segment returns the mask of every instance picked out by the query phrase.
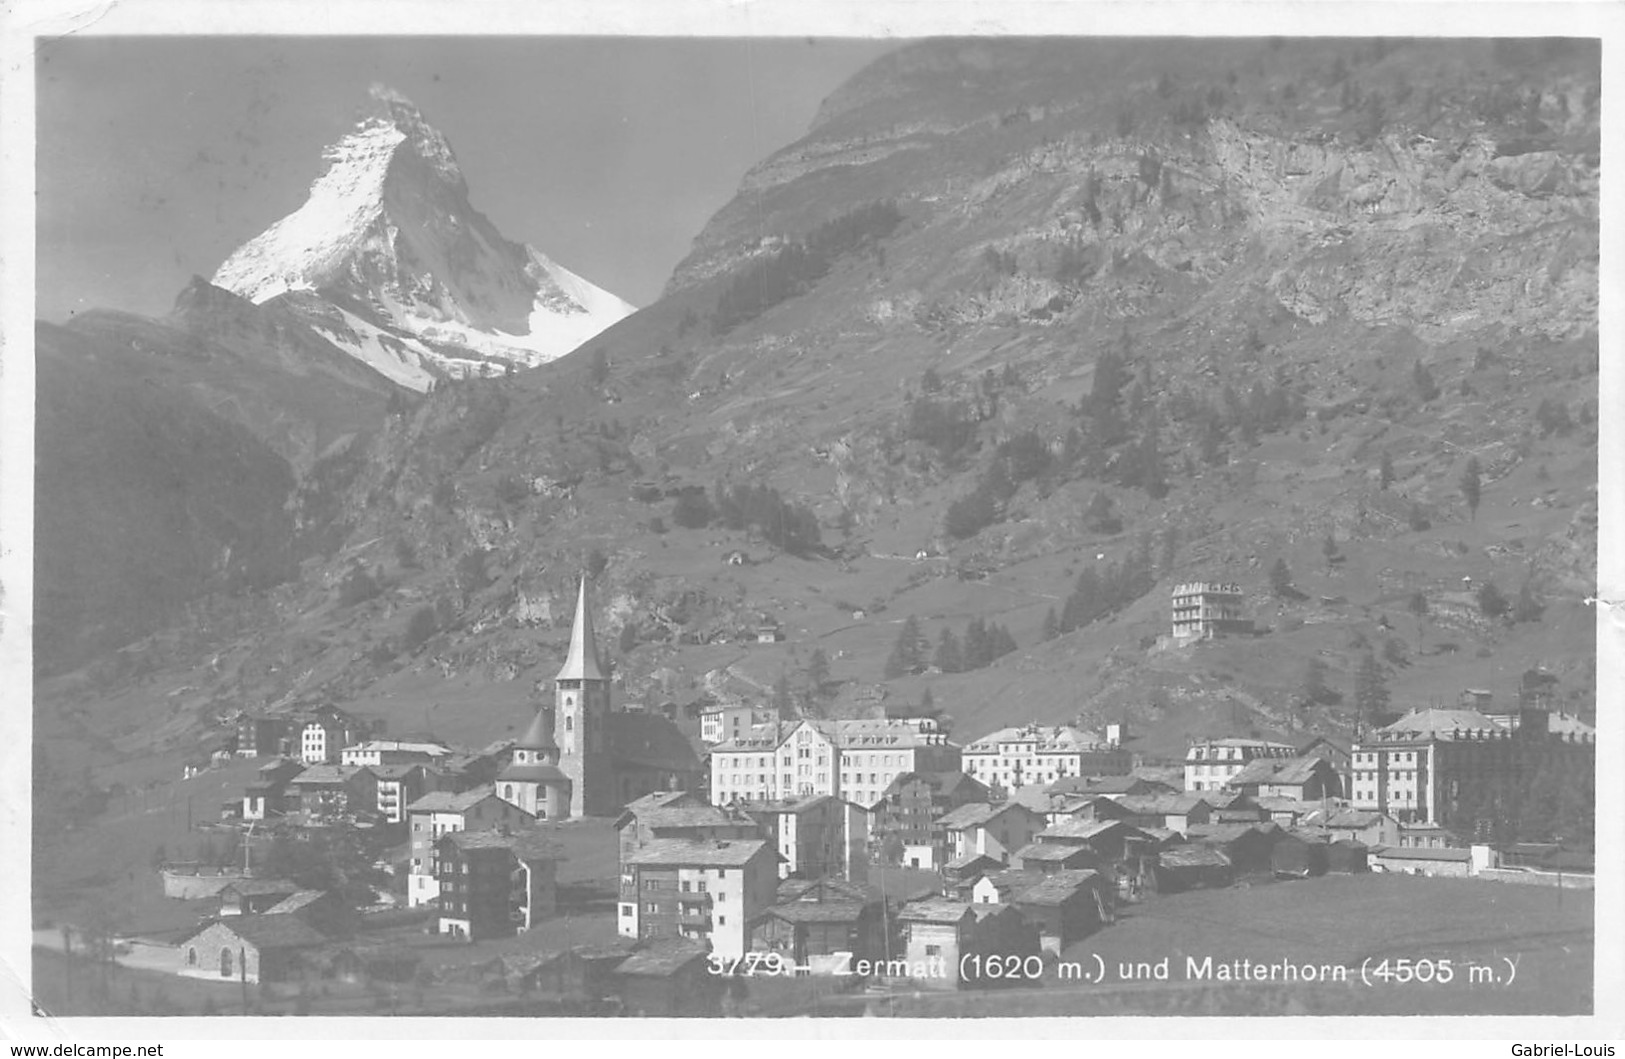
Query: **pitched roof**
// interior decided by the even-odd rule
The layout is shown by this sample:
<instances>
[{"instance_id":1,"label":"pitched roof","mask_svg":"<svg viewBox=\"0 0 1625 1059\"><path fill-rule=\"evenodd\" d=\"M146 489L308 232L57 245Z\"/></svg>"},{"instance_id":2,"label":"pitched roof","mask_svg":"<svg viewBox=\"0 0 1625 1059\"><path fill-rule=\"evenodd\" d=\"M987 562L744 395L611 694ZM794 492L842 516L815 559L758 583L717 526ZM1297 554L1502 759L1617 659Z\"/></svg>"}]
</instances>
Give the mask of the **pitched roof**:
<instances>
[{"instance_id":1,"label":"pitched roof","mask_svg":"<svg viewBox=\"0 0 1625 1059\"><path fill-rule=\"evenodd\" d=\"M825 878L813 880L791 878L780 882L777 892L777 899L780 904L793 902L818 903L832 900L836 903L847 902L867 902L875 899L870 889L862 884L836 878Z\"/></svg>"},{"instance_id":2,"label":"pitched roof","mask_svg":"<svg viewBox=\"0 0 1625 1059\"><path fill-rule=\"evenodd\" d=\"M1230 858L1220 850L1201 845L1190 845L1166 850L1159 854L1159 863L1165 867L1229 867L1231 863Z\"/></svg>"},{"instance_id":3,"label":"pitched roof","mask_svg":"<svg viewBox=\"0 0 1625 1059\"><path fill-rule=\"evenodd\" d=\"M975 740L965 747L968 752L996 752L1001 743L1033 743L1044 749L1064 751L1096 748L1108 745L1099 734L1072 726L1062 725L1047 726L1031 724L1024 726L1002 728Z\"/></svg>"},{"instance_id":4,"label":"pitched roof","mask_svg":"<svg viewBox=\"0 0 1625 1059\"><path fill-rule=\"evenodd\" d=\"M657 791L645 795L628 803L622 813L636 813L648 808L664 807L671 803L687 799L697 800L691 792L683 791Z\"/></svg>"},{"instance_id":5,"label":"pitched roof","mask_svg":"<svg viewBox=\"0 0 1625 1059\"><path fill-rule=\"evenodd\" d=\"M1212 805L1206 800L1206 792L1201 796L1190 794L1133 795L1124 796L1116 803L1133 814L1181 814L1191 812L1198 803Z\"/></svg>"},{"instance_id":6,"label":"pitched roof","mask_svg":"<svg viewBox=\"0 0 1625 1059\"><path fill-rule=\"evenodd\" d=\"M522 736L514 744L514 748L533 749L557 749L557 744L553 736L550 712L544 708L538 710L533 720Z\"/></svg>"},{"instance_id":7,"label":"pitched roof","mask_svg":"<svg viewBox=\"0 0 1625 1059\"><path fill-rule=\"evenodd\" d=\"M849 901L800 902L796 901L770 907L766 913L791 923L812 922L834 923L855 922L862 918L866 903Z\"/></svg>"},{"instance_id":8,"label":"pitched roof","mask_svg":"<svg viewBox=\"0 0 1625 1059\"><path fill-rule=\"evenodd\" d=\"M1128 794L1143 786L1169 786L1160 781L1132 775L1114 775L1110 776L1079 776L1065 777L1054 782L1047 789L1053 793L1072 794Z\"/></svg>"},{"instance_id":9,"label":"pitched roof","mask_svg":"<svg viewBox=\"0 0 1625 1059\"><path fill-rule=\"evenodd\" d=\"M1281 829L1273 823L1260 822L1255 824L1216 824L1192 825L1186 829L1187 837L1192 840L1227 845L1256 833L1261 835L1272 836Z\"/></svg>"},{"instance_id":10,"label":"pitched roof","mask_svg":"<svg viewBox=\"0 0 1625 1059\"><path fill-rule=\"evenodd\" d=\"M898 913L897 920L904 921L947 923L958 923L972 912L973 906L968 903L933 898L906 903Z\"/></svg>"},{"instance_id":11,"label":"pitched roof","mask_svg":"<svg viewBox=\"0 0 1625 1059\"><path fill-rule=\"evenodd\" d=\"M296 786L308 786L342 784L364 770L362 766L320 764L311 766L290 780L290 784Z\"/></svg>"},{"instance_id":12,"label":"pitched roof","mask_svg":"<svg viewBox=\"0 0 1625 1059\"><path fill-rule=\"evenodd\" d=\"M665 772L698 773L702 767L698 756L689 740L675 724L663 715L614 711L606 716L605 736L611 754L618 764L639 766Z\"/></svg>"},{"instance_id":13,"label":"pitched roof","mask_svg":"<svg viewBox=\"0 0 1625 1059\"><path fill-rule=\"evenodd\" d=\"M948 812L938 819L938 824L950 830L959 830L981 825L1008 811L1019 809L1036 816L1043 815L1016 801L1006 801L998 804L978 803L968 803Z\"/></svg>"},{"instance_id":14,"label":"pitched roof","mask_svg":"<svg viewBox=\"0 0 1625 1059\"><path fill-rule=\"evenodd\" d=\"M671 939L658 942L645 949L634 952L615 967L615 974L666 977L683 970L698 960L705 960L710 948L703 943L680 939Z\"/></svg>"},{"instance_id":15,"label":"pitched roof","mask_svg":"<svg viewBox=\"0 0 1625 1059\"><path fill-rule=\"evenodd\" d=\"M1375 846L1370 849L1371 856L1386 859L1406 859L1448 861L1470 861L1472 854L1471 850L1458 848L1404 848L1385 846Z\"/></svg>"},{"instance_id":16,"label":"pitched roof","mask_svg":"<svg viewBox=\"0 0 1625 1059\"><path fill-rule=\"evenodd\" d=\"M487 784L463 792L435 791L427 792L407 806L407 811L463 812L489 797L494 797L494 788Z\"/></svg>"},{"instance_id":17,"label":"pitched roof","mask_svg":"<svg viewBox=\"0 0 1625 1059\"><path fill-rule=\"evenodd\" d=\"M1053 843L1035 842L1021 848L1013 856L1012 860L1018 860L1025 865L1028 861L1041 862L1060 862L1075 858L1095 858L1095 854L1084 847Z\"/></svg>"},{"instance_id":18,"label":"pitched roof","mask_svg":"<svg viewBox=\"0 0 1625 1059\"><path fill-rule=\"evenodd\" d=\"M628 855L624 863L631 865L667 865L674 866L741 867L766 848L778 860L778 854L772 851L764 839L743 839L708 841L681 839L657 839Z\"/></svg>"},{"instance_id":19,"label":"pitched roof","mask_svg":"<svg viewBox=\"0 0 1625 1059\"><path fill-rule=\"evenodd\" d=\"M271 949L314 947L324 944L328 938L296 916L258 914L223 918L201 926L182 939L183 943L215 925L223 927L245 942L262 950Z\"/></svg>"},{"instance_id":20,"label":"pitched roof","mask_svg":"<svg viewBox=\"0 0 1625 1059\"><path fill-rule=\"evenodd\" d=\"M998 859L984 853L970 851L949 861L945 866L946 871L959 872L974 865L979 861L987 861L994 864L999 864Z\"/></svg>"},{"instance_id":21,"label":"pitched roof","mask_svg":"<svg viewBox=\"0 0 1625 1059\"><path fill-rule=\"evenodd\" d=\"M1311 756L1290 758L1258 758L1249 762L1227 782L1229 787L1239 787L1258 784L1305 784L1311 781L1316 774L1330 769L1330 764L1324 758Z\"/></svg>"},{"instance_id":22,"label":"pitched roof","mask_svg":"<svg viewBox=\"0 0 1625 1059\"><path fill-rule=\"evenodd\" d=\"M1101 877L1098 872L1087 869L1058 871L1047 875L1039 882L1020 892L1012 903L1044 905L1055 905L1063 903L1081 890L1098 885Z\"/></svg>"},{"instance_id":23,"label":"pitched roof","mask_svg":"<svg viewBox=\"0 0 1625 1059\"><path fill-rule=\"evenodd\" d=\"M653 829L670 829L733 825L746 826L754 824L750 819L735 816L716 806L683 807L646 809L636 815L638 822Z\"/></svg>"},{"instance_id":24,"label":"pitched roof","mask_svg":"<svg viewBox=\"0 0 1625 1059\"><path fill-rule=\"evenodd\" d=\"M301 888L291 880L281 879L245 878L233 881L221 889L221 894L227 890L246 896L285 894L294 894Z\"/></svg>"},{"instance_id":25,"label":"pitched roof","mask_svg":"<svg viewBox=\"0 0 1625 1059\"><path fill-rule=\"evenodd\" d=\"M1041 840L1049 838L1088 840L1116 829L1122 829L1126 832L1140 833L1142 829L1136 828L1120 820L1084 820L1076 818L1070 818L1041 831L1037 837Z\"/></svg>"},{"instance_id":26,"label":"pitched roof","mask_svg":"<svg viewBox=\"0 0 1625 1059\"><path fill-rule=\"evenodd\" d=\"M592 620L588 606L587 589L587 579L584 574L580 581L577 605L572 628L571 639L566 659L556 677L557 680L604 680L599 666Z\"/></svg>"},{"instance_id":27,"label":"pitched roof","mask_svg":"<svg viewBox=\"0 0 1625 1059\"><path fill-rule=\"evenodd\" d=\"M406 763L402 764L385 764L365 766L365 770L371 773L380 780L389 781L402 780L416 770L429 771L426 765L419 763Z\"/></svg>"},{"instance_id":28,"label":"pitched roof","mask_svg":"<svg viewBox=\"0 0 1625 1059\"><path fill-rule=\"evenodd\" d=\"M327 891L319 890L300 890L290 895L274 906L266 910L264 914L270 915L285 914L295 912L311 904L327 895Z\"/></svg>"},{"instance_id":29,"label":"pitched roof","mask_svg":"<svg viewBox=\"0 0 1625 1059\"><path fill-rule=\"evenodd\" d=\"M449 840L462 850L499 848L509 850L522 860L545 860L560 861L568 859L561 844L548 832L537 829L504 830L499 827L474 831L453 831L442 836L442 840Z\"/></svg>"},{"instance_id":30,"label":"pitched roof","mask_svg":"<svg viewBox=\"0 0 1625 1059\"><path fill-rule=\"evenodd\" d=\"M1003 898L1017 894L1038 883L1045 877L1044 873L1026 869L1006 868L998 871L986 873L978 882L987 881Z\"/></svg>"},{"instance_id":31,"label":"pitched roof","mask_svg":"<svg viewBox=\"0 0 1625 1059\"><path fill-rule=\"evenodd\" d=\"M1488 716L1476 710L1468 709L1419 709L1374 732L1377 740L1406 735L1448 737L1458 730L1500 730L1501 726Z\"/></svg>"},{"instance_id":32,"label":"pitched roof","mask_svg":"<svg viewBox=\"0 0 1625 1059\"><path fill-rule=\"evenodd\" d=\"M1387 816L1379 810L1364 810L1348 808L1341 808L1329 811L1316 810L1303 817L1304 822L1337 829L1362 829L1380 824Z\"/></svg>"},{"instance_id":33,"label":"pitched roof","mask_svg":"<svg viewBox=\"0 0 1625 1059\"><path fill-rule=\"evenodd\" d=\"M570 782L568 776L556 766L542 763L522 765L511 764L502 770L497 777L498 782L518 782L547 783Z\"/></svg>"}]
</instances>

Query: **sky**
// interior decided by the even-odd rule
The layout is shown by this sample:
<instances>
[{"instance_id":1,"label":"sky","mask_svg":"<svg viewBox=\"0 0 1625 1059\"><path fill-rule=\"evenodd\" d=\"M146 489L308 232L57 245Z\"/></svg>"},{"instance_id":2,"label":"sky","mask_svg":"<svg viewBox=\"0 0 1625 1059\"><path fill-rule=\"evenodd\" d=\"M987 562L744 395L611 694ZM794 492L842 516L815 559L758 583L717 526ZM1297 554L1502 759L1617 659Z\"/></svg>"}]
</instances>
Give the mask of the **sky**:
<instances>
[{"instance_id":1,"label":"sky","mask_svg":"<svg viewBox=\"0 0 1625 1059\"><path fill-rule=\"evenodd\" d=\"M510 239L531 244L576 273L640 306L653 302L707 219L731 199L748 167L805 134L820 102L856 71L898 44L880 40L813 38L102 37L42 41L37 56L37 315L58 322L88 308L111 308L161 316L193 275L209 276L234 249L301 205L321 166L321 149L350 129L373 81L405 93L450 141L469 186L471 202Z\"/></svg>"}]
</instances>

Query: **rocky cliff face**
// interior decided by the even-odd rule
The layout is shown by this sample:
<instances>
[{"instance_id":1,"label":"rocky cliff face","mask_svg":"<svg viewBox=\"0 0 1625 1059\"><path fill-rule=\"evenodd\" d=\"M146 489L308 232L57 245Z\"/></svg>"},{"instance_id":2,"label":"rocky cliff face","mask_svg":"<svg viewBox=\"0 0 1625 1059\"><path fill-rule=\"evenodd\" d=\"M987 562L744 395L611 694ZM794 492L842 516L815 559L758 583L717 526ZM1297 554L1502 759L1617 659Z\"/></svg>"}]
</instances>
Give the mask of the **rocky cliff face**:
<instances>
[{"instance_id":1,"label":"rocky cliff face","mask_svg":"<svg viewBox=\"0 0 1625 1059\"><path fill-rule=\"evenodd\" d=\"M1397 705L1515 681L1522 668L1545 667L1579 703L1591 668L1583 585L1595 583L1598 54L1582 45L1448 42L929 41L889 55L829 99L808 136L761 163L700 235L660 301L600 334L607 378L576 355L509 378L441 386L415 410L318 464L296 504L339 530L231 657L283 661L275 679L201 677L202 696L340 695L388 710L404 681L490 680L493 694L544 675L565 632L547 619L581 563L602 559L599 599L613 601L623 690L698 696L706 673L732 666L767 688L784 674L811 711L844 708L801 680L814 646L826 652L833 687L877 681L903 616L914 615L932 644L979 616L1008 627L1020 650L974 672L920 674L889 682L891 705L930 691L969 737L1010 722L1130 719L1160 753L1192 734L1348 732L1348 709L1300 705L1295 685L1307 657L1325 658L1345 691L1364 652L1381 652ZM363 305L383 289L421 320L469 311L453 284L410 286L406 238L379 229L338 268L266 300L405 361L431 341ZM1159 649L1170 584L1197 578L1241 581L1266 636L1193 655ZM682 489L762 483L817 514L825 552L797 557L778 550L764 521L678 514ZM1414 593L1451 603L1464 577L1531 594L1524 619L1421 626L1405 606ZM1074 627L1053 628L1078 587L1119 564L1134 571L1135 596ZM742 654L720 639L765 613L785 622L790 642ZM350 609L328 604L357 563L378 577L381 595ZM458 193L432 148L408 165L452 201ZM1277 557L1291 564L1302 598L1271 593L1266 574ZM1460 484L1469 458L1480 466L1483 506L1467 504ZM435 634L412 643L407 618L428 608Z\"/></svg>"},{"instance_id":2,"label":"rocky cliff face","mask_svg":"<svg viewBox=\"0 0 1625 1059\"><path fill-rule=\"evenodd\" d=\"M213 283L259 304L282 302L328 338L398 384L422 392L438 377L462 378L501 373L510 366L532 366L565 354L633 311L632 306L560 266L535 248L508 241L469 203L469 190L446 138L405 98L382 86L373 86L371 113L348 135L323 153L325 168L302 207L235 251L216 271Z\"/></svg>"}]
</instances>

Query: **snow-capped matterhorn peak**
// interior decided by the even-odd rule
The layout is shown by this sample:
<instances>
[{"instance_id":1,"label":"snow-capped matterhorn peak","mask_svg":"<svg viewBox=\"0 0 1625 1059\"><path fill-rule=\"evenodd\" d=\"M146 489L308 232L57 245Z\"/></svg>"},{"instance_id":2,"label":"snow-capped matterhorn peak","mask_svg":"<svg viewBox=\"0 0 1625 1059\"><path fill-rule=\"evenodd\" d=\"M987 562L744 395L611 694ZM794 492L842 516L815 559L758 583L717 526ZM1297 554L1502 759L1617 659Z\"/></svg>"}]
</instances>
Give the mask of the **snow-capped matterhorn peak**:
<instances>
[{"instance_id":1,"label":"snow-capped matterhorn peak","mask_svg":"<svg viewBox=\"0 0 1625 1059\"><path fill-rule=\"evenodd\" d=\"M530 366L563 356L636 308L559 265L535 248L507 240L469 203L467 186L448 141L403 94L375 83L366 110L353 130L322 152L325 165L302 206L235 251L216 271L212 283L261 304L282 297L327 338L402 385L426 391L436 378L499 374L510 365Z\"/></svg>"}]
</instances>

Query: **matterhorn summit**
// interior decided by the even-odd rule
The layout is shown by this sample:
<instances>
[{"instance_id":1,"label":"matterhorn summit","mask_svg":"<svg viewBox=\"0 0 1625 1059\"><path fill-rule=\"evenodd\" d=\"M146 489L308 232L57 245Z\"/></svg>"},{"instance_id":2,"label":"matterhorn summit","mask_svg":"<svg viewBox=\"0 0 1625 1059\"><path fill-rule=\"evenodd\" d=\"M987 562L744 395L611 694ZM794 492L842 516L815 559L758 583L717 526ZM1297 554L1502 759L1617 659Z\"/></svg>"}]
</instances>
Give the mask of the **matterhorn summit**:
<instances>
[{"instance_id":1,"label":"matterhorn summit","mask_svg":"<svg viewBox=\"0 0 1625 1059\"><path fill-rule=\"evenodd\" d=\"M510 365L533 366L564 355L631 313L635 307L555 263L535 248L507 240L469 203L467 186L449 143L404 96L382 85L372 86L370 105L355 129L322 153L326 166L301 207L235 251L216 271L212 283L260 305L274 301L298 312L327 339L399 384L425 392L437 379L502 374Z\"/></svg>"}]
</instances>

